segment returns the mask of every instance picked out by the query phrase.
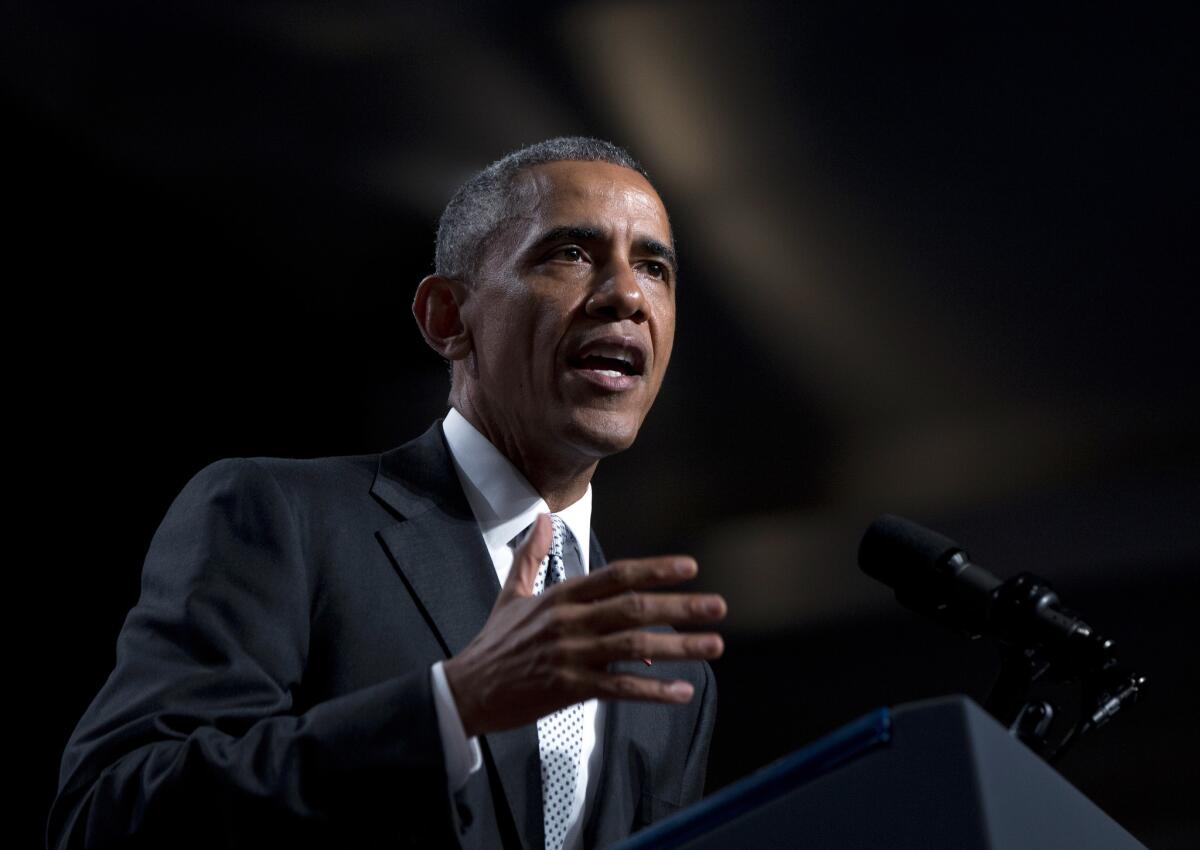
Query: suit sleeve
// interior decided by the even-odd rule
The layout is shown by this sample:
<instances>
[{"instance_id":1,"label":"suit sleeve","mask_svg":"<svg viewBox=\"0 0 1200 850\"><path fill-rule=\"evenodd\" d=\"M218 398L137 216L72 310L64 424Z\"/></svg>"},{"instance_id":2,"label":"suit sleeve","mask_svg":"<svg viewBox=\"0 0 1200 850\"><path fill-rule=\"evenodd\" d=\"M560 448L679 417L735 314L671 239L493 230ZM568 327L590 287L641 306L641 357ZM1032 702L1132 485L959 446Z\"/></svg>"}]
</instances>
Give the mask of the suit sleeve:
<instances>
[{"instance_id":1,"label":"suit sleeve","mask_svg":"<svg viewBox=\"0 0 1200 850\"><path fill-rule=\"evenodd\" d=\"M63 756L59 790L48 824L49 848L119 847L366 846L382 843L429 847L456 846L429 669L422 669L298 710L293 702L304 675L313 602L319 578L307 555L304 523L270 473L252 460L227 460L199 472L174 502L153 540L144 567L139 601L127 618L118 640L116 668L78 725Z\"/></svg>"},{"instance_id":2,"label":"suit sleeve","mask_svg":"<svg viewBox=\"0 0 1200 850\"><path fill-rule=\"evenodd\" d=\"M691 743L686 759L680 796L681 806L687 806L700 800L704 795L708 756L716 718L717 692L715 676L708 662L703 662L704 683L700 697L701 705Z\"/></svg>"}]
</instances>

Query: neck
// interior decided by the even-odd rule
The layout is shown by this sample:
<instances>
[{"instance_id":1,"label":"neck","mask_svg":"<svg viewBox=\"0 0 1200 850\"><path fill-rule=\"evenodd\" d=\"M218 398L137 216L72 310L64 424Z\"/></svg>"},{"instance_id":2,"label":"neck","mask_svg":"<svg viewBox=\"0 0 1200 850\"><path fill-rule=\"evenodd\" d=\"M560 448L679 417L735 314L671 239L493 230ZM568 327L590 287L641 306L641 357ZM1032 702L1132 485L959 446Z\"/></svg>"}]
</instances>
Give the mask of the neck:
<instances>
[{"instance_id":1,"label":"neck","mask_svg":"<svg viewBox=\"0 0 1200 850\"><path fill-rule=\"evenodd\" d=\"M574 475L544 476L540 480L514 461L537 491L544 498L552 512L557 512L573 504L583 497L598 463L593 462L588 468Z\"/></svg>"},{"instance_id":2,"label":"neck","mask_svg":"<svg viewBox=\"0 0 1200 850\"><path fill-rule=\"evenodd\" d=\"M530 445L514 437L511 430L498 427L486 417L480 416L477 410L464 399L452 397L453 407L523 474L535 490L546 502L552 512L557 512L577 502L585 493L598 464L598 458L578 455L555 454L543 443Z\"/></svg>"}]
</instances>

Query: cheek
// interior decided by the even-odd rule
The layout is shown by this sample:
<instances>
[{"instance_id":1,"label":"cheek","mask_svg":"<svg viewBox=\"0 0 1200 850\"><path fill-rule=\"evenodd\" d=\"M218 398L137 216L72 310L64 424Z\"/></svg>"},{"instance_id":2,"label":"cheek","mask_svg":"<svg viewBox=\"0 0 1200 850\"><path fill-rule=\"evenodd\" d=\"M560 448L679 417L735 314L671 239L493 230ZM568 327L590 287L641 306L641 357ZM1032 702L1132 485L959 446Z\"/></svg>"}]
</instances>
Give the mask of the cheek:
<instances>
[{"instance_id":1,"label":"cheek","mask_svg":"<svg viewBox=\"0 0 1200 850\"><path fill-rule=\"evenodd\" d=\"M535 305L531 305L530 310L533 317L530 322L532 332L537 334L536 348L541 350L556 349L567 335L576 315L582 313L582 304L577 304L569 297L551 295L539 299Z\"/></svg>"},{"instance_id":2,"label":"cheek","mask_svg":"<svg viewBox=\"0 0 1200 850\"><path fill-rule=\"evenodd\" d=\"M658 360L660 373L665 370L668 361L673 347L675 324L674 305L672 300L666 302L655 314L654 340L656 360Z\"/></svg>"},{"instance_id":3,"label":"cheek","mask_svg":"<svg viewBox=\"0 0 1200 850\"><path fill-rule=\"evenodd\" d=\"M547 309L544 301L525 302L523 310L515 311L510 316L511 321L497 329L508 356L506 366L516 375L522 375L521 382L533 394L540 395L553 380L558 371L557 360L559 346L564 335L564 326L558 313Z\"/></svg>"},{"instance_id":4,"label":"cheek","mask_svg":"<svg viewBox=\"0 0 1200 850\"><path fill-rule=\"evenodd\" d=\"M657 381L660 385L667 370L673 343L673 335L668 333L665 338L656 346L657 372Z\"/></svg>"}]
</instances>

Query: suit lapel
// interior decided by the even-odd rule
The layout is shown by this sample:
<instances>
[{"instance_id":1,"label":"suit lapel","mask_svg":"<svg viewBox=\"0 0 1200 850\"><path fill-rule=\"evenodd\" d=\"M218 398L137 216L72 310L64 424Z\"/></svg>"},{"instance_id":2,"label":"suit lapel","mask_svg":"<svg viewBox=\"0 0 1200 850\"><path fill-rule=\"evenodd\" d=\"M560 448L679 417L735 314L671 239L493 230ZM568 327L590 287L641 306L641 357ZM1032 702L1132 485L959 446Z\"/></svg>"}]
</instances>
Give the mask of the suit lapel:
<instances>
[{"instance_id":1,"label":"suit lapel","mask_svg":"<svg viewBox=\"0 0 1200 850\"><path fill-rule=\"evenodd\" d=\"M641 792L640 775L628 754L628 748L636 730L632 713L637 704L620 700L606 700L604 704L605 716L602 766L591 810L586 812L583 847L606 846L627 837L632 829ZM617 662L609 666L611 671L637 674L639 662Z\"/></svg>"},{"instance_id":2,"label":"suit lapel","mask_svg":"<svg viewBox=\"0 0 1200 850\"><path fill-rule=\"evenodd\" d=\"M629 801L637 797L629 790L630 776L617 761L620 751L618 743L631 733L629 712L631 704L618 700L604 701L604 726L603 753L599 778L590 811L586 812L583 837L583 847L595 847L611 843L628 835L633 819ZM607 562L593 532L590 543L590 563L593 570L607 567ZM632 664L615 663L609 667L615 671L638 672Z\"/></svg>"},{"instance_id":3,"label":"suit lapel","mask_svg":"<svg viewBox=\"0 0 1200 850\"><path fill-rule=\"evenodd\" d=\"M482 630L500 589L490 557L452 465L439 421L418 439L382 455L371 493L396 514L399 521L377 533L448 657L458 654ZM483 737L482 744L493 760L515 824L527 847L539 848L544 846L540 770L536 726L532 724Z\"/></svg>"}]
</instances>

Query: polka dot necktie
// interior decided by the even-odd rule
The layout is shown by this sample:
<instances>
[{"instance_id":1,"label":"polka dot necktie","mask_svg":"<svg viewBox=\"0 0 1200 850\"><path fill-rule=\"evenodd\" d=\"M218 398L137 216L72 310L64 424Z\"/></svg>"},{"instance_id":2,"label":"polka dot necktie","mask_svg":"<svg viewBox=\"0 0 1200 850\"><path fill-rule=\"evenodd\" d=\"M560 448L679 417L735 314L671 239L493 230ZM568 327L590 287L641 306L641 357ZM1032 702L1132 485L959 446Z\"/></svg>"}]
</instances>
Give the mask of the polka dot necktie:
<instances>
[{"instance_id":1,"label":"polka dot necktie","mask_svg":"<svg viewBox=\"0 0 1200 850\"><path fill-rule=\"evenodd\" d=\"M545 850L561 850L574 804L583 736L583 703L575 703L537 720L542 783ZM547 586L566 580L563 553L565 543L573 538L560 517L551 513L553 536L549 556L541 562L534 582L533 593L539 596Z\"/></svg>"}]
</instances>

